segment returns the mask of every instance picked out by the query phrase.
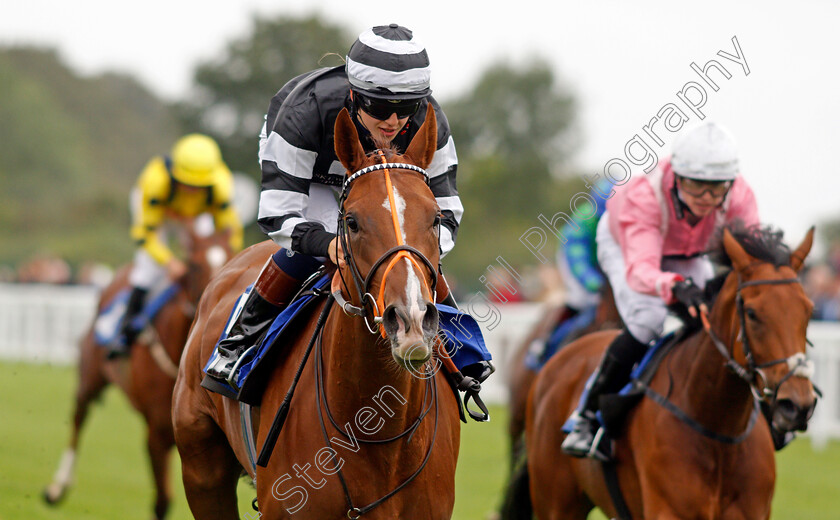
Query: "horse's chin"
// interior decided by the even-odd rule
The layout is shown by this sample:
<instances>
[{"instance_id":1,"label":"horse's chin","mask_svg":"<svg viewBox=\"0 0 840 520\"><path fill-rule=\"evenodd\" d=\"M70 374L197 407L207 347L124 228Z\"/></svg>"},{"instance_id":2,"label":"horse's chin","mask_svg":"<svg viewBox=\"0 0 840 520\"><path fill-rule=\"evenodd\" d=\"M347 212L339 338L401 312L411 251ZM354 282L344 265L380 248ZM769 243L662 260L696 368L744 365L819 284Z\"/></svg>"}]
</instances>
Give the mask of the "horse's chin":
<instances>
[{"instance_id":1,"label":"horse's chin","mask_svg":"<svg viewBox=\"0 0 840 520\"><path fill-rule=\"evenodd\" d=\"M797 406L790 401L782 398L773 411L772 418L772 425L777 431L784 432L807 431L808 423L814 411L815 403L813 403L809 406Z\"/></svg>"},{"instance_id":2,"label":"horse's chin","mask_svg":"<svg viewBox=\"0 0 840 520\"><path fill-rule=\"evenodd\" d=\"M395 341L392 341L391 349L392 357L399 366L415 374L423 374L425 366L432 357L432 351L431 341L419 341L401 345Z\"/></svg>"}]
</instances>

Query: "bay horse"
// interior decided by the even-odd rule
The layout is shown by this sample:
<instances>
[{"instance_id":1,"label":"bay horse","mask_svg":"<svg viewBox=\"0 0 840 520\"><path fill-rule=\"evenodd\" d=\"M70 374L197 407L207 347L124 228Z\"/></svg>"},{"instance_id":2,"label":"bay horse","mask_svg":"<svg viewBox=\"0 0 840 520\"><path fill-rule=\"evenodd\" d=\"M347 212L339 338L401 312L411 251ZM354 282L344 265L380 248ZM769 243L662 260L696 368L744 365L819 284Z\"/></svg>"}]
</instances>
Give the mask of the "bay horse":
<instances>
[{"instance_id":1,"label":"bay horse","mask_svg":"<svg viewBox=\"0 0 840 520\"><path fill-rule=\"evenodd\" d=\"M173 297L161 307L151 324L139 337L132 347L128 358L107 359L107 349L97 344L93 323L81 339L78 372L79 381L76 394L70 442L63 455L52 482L45 488L43 496L47 504L55 504L63 499L72 482L80 436L91 403L99 398L108 384L115 384L125 393L131 404L143 417L147 426L147 448L151 463L156 496L153 508L156 520L164 518L171 500L168 472L168 464L174 441L171 419L171 402L177 369L200 296L210 279L232 255L229 232L217 232L209 235L196 233L189 224L181 228L188 269ZM97 317L117 294L129 288L128 278L131 268L130 264L121 268L99 297Z\"/></svg>"},{"instance_id":2,"label":"bay horse","mask_svg":"<svg viewBox=\"0 0 840 520\"><path fill-rule=\"evenodd\" d=\"M340 203L339 236L345 238L346 265L338 267L331 287L340 305L319 301L316 311L294 335L281 341L282 352L270 373L259 406L242 416L239 402L201 388L202 368L212 353L236 299L253 280L277 246L270 240L253 246L234 258L209 286L200 304L176 384L173 417L186 494L192 513L197 520L238 518L236 484L244 470L255 483L260 517L308 519L349 518L437 520L450 518L454 505L454 477L460 438L459 407L443 372L426 371L441 354L433 348L438 322L434 291L437 278L439 209L422 169L430 165L437 141L434 111L428 110L425 122L402 156L385 149L389 164L378 164L381 158L366 156L347 110L342 110L335 123L335 151L348 173ZM263 453L273 420L293 379L298 383L283 429L277 434L271 459L255 465L242 433L255 432L255 448ZM253 419L252 429L242 425ZM315 348L307 362L306 351Z\"/></svg>"},{"instance_id":3,"label":"bay horse","mask_svg":"<svg viewBox=\"0 0 840 520\"><path fill-rule=\"evenodd\" d=\"M562 349L539 374L529 399L526 427L527 462L509 488L505 519L531 518L532 511L540 520L583 520L596 505L610 518L736 520L769 519L775 483L774 446L767 420L758 417L759 402L767 405L774 428L783 431L804 430L816 404L816 393L809 378L811 365L805 361L806 331L813 306L796 277L813 241L813 227L793 254L766 230L747 232L724 232L723 245L732 265L703 328L692 333L667 353L649 384L644 387L644 397L625 417L623 429L615 444L613 466L624 500L623 513L618 510L605 483L606 465L592 459L568 457L561 450L563 424L576 407L586 382L617 331L602 331L584 337Z\"/></svg>"},{"instance_id":4,"label":"bay horse","mask_svg":"<svg viewBox=\"0 0 840 520\"><path fill-rule=\"evenodd\" d=\"M509 401L508 435L512 470L522 449L528 394L539 372L525 364L525 359L533 343L537 341L545 343L568 312L566 307L562 305L549 308L518 346L511 361L510 374L507 382ZM613 293L609 282L605 280L600 293L600 299L597 306L594 319L586 326L572 332L563 341L564 346L578 338L595 331L620 327L621 319L615 305Z\"/></svg>"}]
</instances>

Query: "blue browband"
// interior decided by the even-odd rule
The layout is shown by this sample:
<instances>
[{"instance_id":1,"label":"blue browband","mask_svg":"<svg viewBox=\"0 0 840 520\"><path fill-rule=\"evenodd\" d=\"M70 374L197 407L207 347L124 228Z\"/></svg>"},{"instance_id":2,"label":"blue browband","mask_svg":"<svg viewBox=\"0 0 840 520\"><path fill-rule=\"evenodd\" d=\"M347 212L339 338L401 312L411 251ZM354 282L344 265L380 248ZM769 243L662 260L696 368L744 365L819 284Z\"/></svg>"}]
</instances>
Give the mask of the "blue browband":
<instances>
[{"instance_id":1,"label":"blue browband","mask_svg":"<svg viewBox=\"0 0 840 520\"><path fill-rule=\"evenodd\" d=\"M361 169L348 176L343 185L341 200L345 198L350 185L354 180L361 176L371 172L386 169L402 169L414 171L423 174L426 184L429 184L429 175L424 169L412 164L404 163L379 163Z\"/></svg>"}]
</instances>

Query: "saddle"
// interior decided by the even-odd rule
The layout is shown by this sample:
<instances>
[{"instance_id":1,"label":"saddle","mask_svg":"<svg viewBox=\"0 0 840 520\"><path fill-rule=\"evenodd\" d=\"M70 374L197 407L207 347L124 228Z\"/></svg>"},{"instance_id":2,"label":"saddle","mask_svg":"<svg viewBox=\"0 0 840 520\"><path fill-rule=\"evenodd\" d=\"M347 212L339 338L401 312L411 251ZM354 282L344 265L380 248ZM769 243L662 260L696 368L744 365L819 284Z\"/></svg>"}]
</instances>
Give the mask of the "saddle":
<instances>
[{"instance_id":1,"label":"saddle","mask_svg":"<svg viewBox=\"0 0 840 520\"><path fill-rule=\"evenodd\" d=\"M121 327L126 312L128 300L132 289L127 287L116 294L102 309L96 318L93 329L95 343L100 347L112 349L118 349L124 347L124 339L121 333ZM166 279L151 289L147 297L142 310L135 318L132 325L137 330L142 330L153 320L162 307L174 297L179 290L179 286Z\"/></svg>"},{"instance_id":2,"label":"saddle","mask_svg":"<svg viewBox=\"0 0 840 520\"><path fill-rule=\"evenodd\" d=\"M307 280L291 302L276 318L258 344L246 350L233 370L229 385L208 376L203 377L202 387L230 398L252 406L259 406L266 385L284 347L307 323L307 319L320 302L329 295L332 273L318 272ZM448 355L458 368L491 358L478 324L469 314L444 304L437 304L440 331L438 335ZM238 313L238 308L246 299L252 287L248 287L235 304L219 341L226 337L226 332ZM462 420L466 421L459 391L466 391L456 382L457 376L450 375L449 382L458 401ZM473 412L467 407L467 411L474 419L487 412L477 398L479 386L467 394L473 396L483 413ZM205 371L219 353L215 349L204 367Z\"/></svg>"}]
</instances>

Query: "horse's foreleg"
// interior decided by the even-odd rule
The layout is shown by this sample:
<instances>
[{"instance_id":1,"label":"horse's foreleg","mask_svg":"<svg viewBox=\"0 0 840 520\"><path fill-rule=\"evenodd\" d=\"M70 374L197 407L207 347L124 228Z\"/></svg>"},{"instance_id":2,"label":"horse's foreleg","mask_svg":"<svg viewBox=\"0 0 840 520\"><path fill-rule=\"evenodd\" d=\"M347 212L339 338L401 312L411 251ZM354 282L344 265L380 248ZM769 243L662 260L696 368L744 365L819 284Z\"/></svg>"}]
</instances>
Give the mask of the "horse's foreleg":
<instances>
[{"instance_id":1,"label":"horse's foreleg","mask_svg":"<svg viewBox=\"0 0 840 520\"><path fill-rule=\"evenodd\" d=\"M163 520L168 510L171 498L168 469L168 464L174 443L171 425L168 421L161 424L155 424L150 421L147 443L156 490L156 497L154 506L155 520ZM168 416L162 419L167 420Z\"/></svg>"},{"instance_id":2,"label":"horse's foreleg","mask_svg":"<svg viewBox=\"0 0 840 520\"><path fill-rule=\"evenodd\" d=\"M44 500L51 505L58 503L64 496L72 483L81 430L86 419L91 402L98 398L108 383L102 369L104 353L98 350L94 343L90 333L83 340L81 347L81 354L79 364L79 385L76 393L74 414L70 442L64 453L51 483L44 490Z\"/></svg>"},{"instance_id":3,"label":"horse's foreleg","mask_svg":"<svg viewBox=\"0 0 840 520\"><path fill-rule=\"evenodd\" d=\"M196 520L233 520L239 518L236 493L237 484L242 468L219 427L208 417L197 411L190 410L183 413L174 412L176 440L181 458L183 481L186 495L192 514Z\"/></svg>"}]
</instances>

